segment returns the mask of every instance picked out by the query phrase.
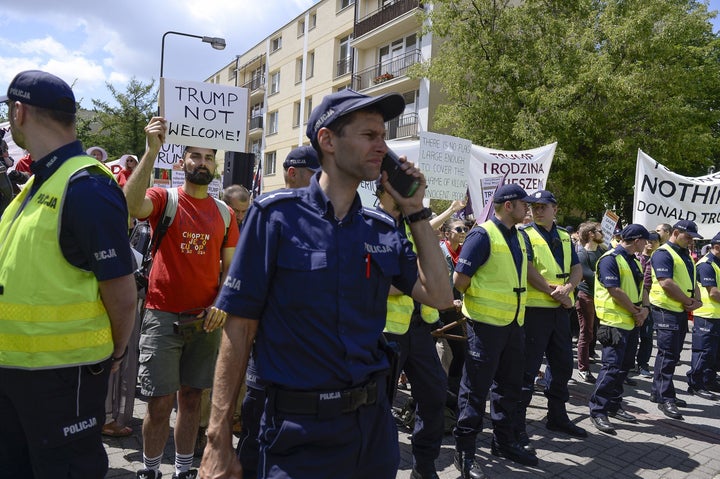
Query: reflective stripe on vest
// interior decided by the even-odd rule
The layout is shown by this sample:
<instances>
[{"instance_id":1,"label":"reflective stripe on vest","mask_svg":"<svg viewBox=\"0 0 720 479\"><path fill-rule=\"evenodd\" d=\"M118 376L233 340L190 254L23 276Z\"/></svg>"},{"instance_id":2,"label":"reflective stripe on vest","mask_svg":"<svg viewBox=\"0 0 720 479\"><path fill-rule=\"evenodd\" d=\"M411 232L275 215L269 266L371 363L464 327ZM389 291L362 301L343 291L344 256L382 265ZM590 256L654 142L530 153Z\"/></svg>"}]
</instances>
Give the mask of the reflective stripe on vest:
<instances>
[{"instance_id":1,"label":"reflective stripe on vest","mask_svg":"<svg viewBox=\"0 0 720 479\"><path fill-rule=\"evenodd\" d=\"M635 321L632 313L616 303L604 285L596 278L594 290L594 294L596 313L601 324L627 330L632 330L635 326ZM631 302L638 304L641 300L640 294L642 283L641 281L640 285L636 282L631 269L624 256L618 254L615 250L611 250L602 255L601 259L607 256L613 256L619 268L620 280L620 287L628 296ZM640 263L635 259L638 267L640 270Z\"/></svg>"},{"instance_id":2,"label":"reflective stripe on vest","mask_svg":"<svg viewBox=\"0 0 720 479\"><path fill-rule=\"evenodd\" d=\"M538 271L550 285L563 285L569 277L571 257L571 240L570 236L566 231L559 229L557 231L562 243L563 251L563 268L561 269L552 253L550 247L547 242L539 232L532 225L523 230L527 235L533 249L533 264ZM535 288L528 284L527 307L536 307L555 308L560 306L559 302L555 300L548 294ZM571 292L570 299L574 301L574 297Z\"/></svg>"},{"instance_id":3,"label":"reflective stripe on vest","mask_svg":"<svg viewBox=\"0 0 720 479\"><path fill-rule=\"evenodd\" d=\"M67 262L61 250L59 242L59 228L66 189L71 175L83 169L96 166L113 179L113 174L93 158L84 155L67 159L55 173L42 184L25 206L20 216L15 215L32 187L34 176L8 207L0 222L0 284L4 287L0 298L0 366L12 368L41 369L96 363L109 357L114 349L109 319L99 294L98 282L92 272L79 269Z\"/></svg>"},{"instance_id":4,"label":"reflective stripe on vest","mask_svg":"<svg viewBox=\"0 0 720 479\"><path fill-rule=\"evenodd\" d=\"M385 332L396 334L404 334L408 331L414 307L412 298L403 294L398 295L392 295L388 296L387 305L386 325L384 331Z\"/></svg>"},{"instance_id":5,"label":"reflective stripe on vest","mask_svg":"<svg viewBox=\"0 0 720 479\"><path fill-rule=\"evenodd\" d=\"M668 251L673 260L673 280L685 294L687 297L691 297L696 282L694 269L693 272L693 278L691 278L685 263L678 253L667 243L660 246L658 250L663 250ZM683 304L667 296L657 279L654 268L651 268L652 278L652 283L649 296L651 304L670 311L679 312L684 312Z\"/></svg>"},{"instance_id":6,"label":"reflective stripe on vest","mask_svg":"<svg viewBox=\"0 0 720 479\"><path fill-rule=\"evenodd\" d=\"M462 309L464 315L475 321L500 326L508 325L517 318L518 324L523 326L524 322L527 281L527 255L524 241L518 231L516 233L522 254L521 277L518 277L517 270L512 254L503 234L493 221L488 221L480 225L487 231L490 242L490 254L486 263L479 267L472 277L469 286L465 292Z\"/></svg>"},{"instance_id":7,"label":"reflective stripe on vest","mask_svg":"<svg viewBox=\"0 0 720 479\"><path fill-rule=\"evenodd\" d=\"M699 317L707 319L716 319L720 318L720 302L710 298L707 287L700 285L699 287L701 295L702 306L693 312L693 315ZM697 262L699 263L704 262L710 263L715 274L716 282L720 277L720 269L712 259L706 256Z\"/></svg>"}]
</instances>

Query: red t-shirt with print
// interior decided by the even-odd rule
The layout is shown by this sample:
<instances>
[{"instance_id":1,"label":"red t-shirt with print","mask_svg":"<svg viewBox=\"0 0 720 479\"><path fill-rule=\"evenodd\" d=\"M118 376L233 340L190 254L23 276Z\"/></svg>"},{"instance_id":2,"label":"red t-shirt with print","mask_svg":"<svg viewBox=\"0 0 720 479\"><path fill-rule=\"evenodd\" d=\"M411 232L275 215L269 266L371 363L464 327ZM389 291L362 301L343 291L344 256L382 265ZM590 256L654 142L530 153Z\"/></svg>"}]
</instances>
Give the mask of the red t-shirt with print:
<instances>
[{"instance_id":1,"label":"red t-shirt with print","mask_svg":"<svg viewBox=\"0 0 720 479\"><path fill-rule=\"evenodd\" d=\"M225 226L221 215L213 198L196 199L190 196L180 187L178 191L178 209L154 259L149 279L149 284L146 300L146 307L176 313L211 306L218 292L221 269L221 250L225 233ZM148 219L153 230L160 220L167 200L167 191L159 186L147 189L146 196L152 200L154 208ZM238 242L239 234L238 228L231 227L235 224L235 213L228 207L231 214L230 227L227 232L228 237L224 247L233 249Z\"/></svg>"}]
</instances>

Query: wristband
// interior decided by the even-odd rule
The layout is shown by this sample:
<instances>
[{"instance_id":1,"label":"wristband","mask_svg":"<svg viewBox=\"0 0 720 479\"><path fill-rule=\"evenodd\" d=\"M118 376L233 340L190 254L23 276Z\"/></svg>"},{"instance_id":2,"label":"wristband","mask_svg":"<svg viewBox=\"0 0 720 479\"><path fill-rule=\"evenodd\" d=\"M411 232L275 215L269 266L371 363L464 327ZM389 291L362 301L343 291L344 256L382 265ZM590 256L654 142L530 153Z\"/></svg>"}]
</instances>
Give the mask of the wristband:
<instances>
[{"instance_id":1,"label":"wristband","mask_svg":"<svg viewBox=\"0 0 720 479\"><path fill-rule=\"evenodd\" d=\"M415 213L405 216L405 219L408 224L410 224L424 220L429 219L432 215L432 209L426 207Z\"/></svg>"},{"instance_id":2,"label":"wristband","mask_svg":"<svg viewBox=\"0 0 720 479\"><path fill-rule=\"evenodd\" d=\"M122 355L118 357L111 356L111 358L112 362L117 362L121 361L127 356L128 352L128 348L127 345Z\"/></svg>"}]
</instances>

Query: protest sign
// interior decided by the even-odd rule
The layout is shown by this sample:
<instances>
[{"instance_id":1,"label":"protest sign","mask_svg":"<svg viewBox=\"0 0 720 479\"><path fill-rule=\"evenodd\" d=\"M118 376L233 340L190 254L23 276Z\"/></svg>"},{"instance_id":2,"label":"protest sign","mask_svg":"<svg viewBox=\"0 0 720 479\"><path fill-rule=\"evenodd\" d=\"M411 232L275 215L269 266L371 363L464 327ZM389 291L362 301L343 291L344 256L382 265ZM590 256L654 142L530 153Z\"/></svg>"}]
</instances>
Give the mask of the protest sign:
<instances>
[{"instance_id":1,"label":"protest sign","mask_svg":"<svg viewBox=\"0 0 720 479\"><path fill-rule=\"evenodd\" d=\"M601 227L603 235L606 245L610 245L613 235L614 231L618 225L619 217L616 213L610 210L607 210L604 215L601 222Z\"/></svg>"},{"instance_id":2,"label":"protest sign","mask_svg":"<svg viewBox=\"0 0 720 479\"><path fill-rule=\"evenodd\" d=\"M712 238L720 229L720 212L717 207L720 202L720 172L700 177L687 177L673 172L638 149L636 168L633 216L633 222L649 227L662 223L673 224L681 220L691 220L697 224L699 234L706 238Z\"/></svg>"},{"instance_id":3,"label":"protest sign","mask_svg":"<svg viewBox=\"0 0 720 479\"><path fill-rule=\"evenodd\" d=\"M430 132L419 132L419 156L418 160L419 166L426 176L427 185L426 196L433 199L456 200L461 200L465 198L467 189L467 163L470 159L472 143L468 140L448 135L443 135Z\"/></svg>"},{"instance_id":4,"label":"protest sign","mask_svg":"<svg viewBox=\"0 0 720 479\"><path fill-rule=\"evenodd\" d=\"M248 91L244 88L209 83L184 81L161 78L159 102L161 115L168 119L168 131L166 142L232 151L244 151L245 147L248 110Z\"/></svg>"}]
</instances>

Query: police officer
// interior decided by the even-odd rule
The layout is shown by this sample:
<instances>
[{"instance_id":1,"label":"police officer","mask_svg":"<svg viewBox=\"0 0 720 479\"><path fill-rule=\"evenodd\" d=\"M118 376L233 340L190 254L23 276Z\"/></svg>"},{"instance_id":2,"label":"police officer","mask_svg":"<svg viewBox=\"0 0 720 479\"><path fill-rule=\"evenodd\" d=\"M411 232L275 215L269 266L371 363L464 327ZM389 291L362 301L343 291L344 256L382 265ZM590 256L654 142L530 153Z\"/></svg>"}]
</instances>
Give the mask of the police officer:
<instances>
[{"instance_id":1,"label":"police officer","mask_svg":"<svg viewBox=\"0 0 720 479\"><path fill-rule=\"evenodd\" d=\"M693 312L692 351L691 367L687 374L688 380L688 389L690 393L709 400L718 400L717 396L710 391L709 387L715 379L715 373L713 368L720 341L720 291L717 286L720 278L720 232L712 238L709 251L696 265L697 279L700 285L702 306Z\"/></svg>"},{"instance_id":2,"label":"police officer","mask_svg":"<svg viewBox=\"0 0 720 479\"><path fill-rule=\"evenodd\" d=\"M126 346L134 324L137 295L127 231L128 211L123 194L110 171L85 153L76 133L76 102L71 87L57 76L35 70L17 73L0 102L7 102L13 141L31 154L33 175L21 193L11 202L0 221L0 413L0 476L8 478L104 478L109 462L100 436L105 417L105 401L110 370L118 371L127 352Z\"/></svg>"},{"instance_id":3,"label":"police officer","mask_svg":"<svg viewBox=\"0 0 720 479\"><path fill-rule=\"evenodd\" d=\"M531 207L534 221L522 229L532 267L528 269L528 287L525 330L526 339L525 360L521 407L516 419L516 428L522 441L526 443L525 422L526 412L531 400L535 379L545 354L549 365L545 377L547 384L545 395L548 399L547 430L563 432L574 437L587 437L587 431L571 422L567 414L565 403L569 400L568 384L573 368L572 347L568 309L574 306L573 291L582 278L582 269L568 233L563 229L556 226L554 220L558 209L556 197L549 191L541 190L531 195Z\"/></svg>"},{"instance_id":4,"label":"police officer","mask_svg":"<svg viewBox=\"0 0 720 479\"><path fill-rule=\"evenodd\" d=\"M400 355L397 372L404 371L412 385L411 393L415 411L414 429L411 440L413 456L413 468L410 479L431 479L438 478L434 462L439 454L444 433L445 405L447 390L447 377L440 361L431 332L431 325L438 322L438 311L425 305L421 305L392 287L387 302L387 317L384 333L387 341L396 343L399 347ZM399 232L405 236L407 227L399 209L392 198L384 189L381 182L377 182L376 191L382 209L396 220ZM451 302L443 307L443 313L451 315L457 311Z\"/></svg>"},{"instance_id":5,"label":"police officer","mask_svg":"<svg viewBox=\"0 0 720 479\"><path fill-rule=\"evenodd\" d=\"M432 211L422 206L426 179L410 162L402 162L401 170L417 180L420 186L411 197L402 197L383 176L383 187L391 194L409 225L418 253L398 232L391 217L375 209L363 209L357 190L361 182L377 180L386 150L384 123L403 112L405 103L399 93L370 97L348 89L326 96L309 118L307 134L318 153L323 171L313 178L309 187L270 193L255 200L245 219L240 245L215 306L229 313L217 364L208 442L200 469L200 477L240 474L240 465L232 451L230 418L252 343L259 378L269 385L259 434L260 450L259 470L263 478L395 478L399 462L399 444L388 398L388 362L380 341L386 318L388 292L391 284L417 301L438 308L453 301L436 235L428 223Z\"/></svg>"},{"instance_id":6,"label":"police officer","mask_svg":"<svg viewBox=\"0 0 720 479\"><path fill-rule=\"evenodd\" d=\"M598 376L594 392L589 401L591 421L598 430L610 434L616 434L614 426L610 423L608 416L627 422L637 422L636 417L625 411L621 404L623 389L623 381L634 364L634 351L628 349L628 345L633 343L630 337L638 335L637 327L642 326L649 312L649 306L642 306L648 302L647 294L643 294L643 272L635 254L643 251L649 235L647 228L637 224L630 224L620 232L620 243L613 249L605 253L598 261L596 269L597 275L594 291L596 313L599 319L598 340L602 345L602 366Z\"/></svg>"},{"instance_id":7,"label":"police officer","mask_svg":"<svg viewBox=\"0 0 720 479\"><path fill-rule=\"evenodd\" d=\"M519 402L524 366L524 353L525 341L523 327L525 309L528 264L525 244L515 227L525 216L529 199L524 189L514 184L499 186L493 196L494 217L470 231L465 240L454 274L454 287L464 293L463 314L469 318L467 350L458 399L459 416L454 432L456 443L455 467L460 470L464 479L485 477L479 465L475 460L476 438L482 427L486 398L489 390L493 425L492 453L525 465L535 465L539 462L531 447L525 448L516 437L512 422Z\"/></svg>"},{"instance_id":8,"label":"police officer","mask_svg":"<svg viewBox=\"0 0 720 479\"><path fill-rule=\"evenodd\" d=\"M253 353L249 359L245 380L247 388L241 406L241 429L236 451L243 469L243 478L248 479L254 479L257 475L259 453L258 434L266 397L265 392L265 386L258 377ZM313 174L320 170L317 153L312 146L303 145L291 150L283 163L285 188L303 188L309 185Z\"/></svg>"},{"instance_id":9,"label":"police officer","mask_svg":"<svg viewBox=\"0 0 720 479\"><path fill-rule=\"evenodd\" d=\"M691 238L702 238L697 232L697 225L691 220L681 220L674 224L669 240L659 247L651 257L652 271L652 282L650 293L651 312L657 337L657 350L651 394L651 401L658 403L658 408L668 417L675 419L684 419L678 409L679 401L676 396L673 380L673 375L681 353L685 335L688 329L688 312L693 311L702 306L699 289L696 283L696 270L687 248Z\"/></svg>"}]
</instances>

